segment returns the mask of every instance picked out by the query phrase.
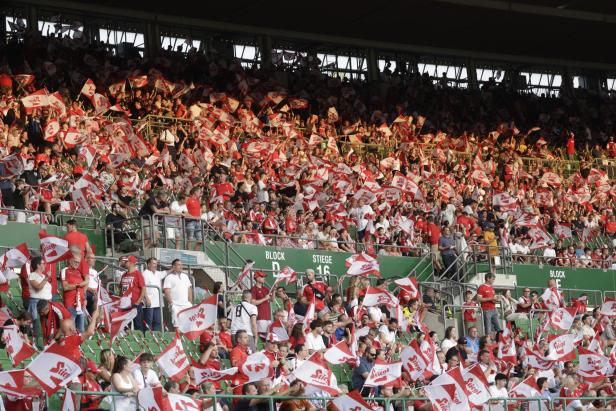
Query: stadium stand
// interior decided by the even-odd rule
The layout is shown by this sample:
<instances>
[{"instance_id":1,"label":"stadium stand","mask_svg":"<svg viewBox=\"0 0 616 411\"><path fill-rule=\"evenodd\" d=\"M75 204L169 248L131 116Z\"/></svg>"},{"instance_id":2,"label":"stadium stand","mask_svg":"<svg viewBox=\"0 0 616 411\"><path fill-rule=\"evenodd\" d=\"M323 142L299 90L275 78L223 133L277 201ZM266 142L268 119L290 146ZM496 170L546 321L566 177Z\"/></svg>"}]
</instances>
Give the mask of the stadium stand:
<instances>
[{"instance_id":1,"label":"stadium stand","mask_svg":"<svg viewBox=\"0 0 616 411\"><path fill-rule=\"evenodd\" d=\"M276 51L268 68L239 57L184 45L160 51L158 58L144 58L138 49L76 35L78 24L42 25L39 31L28 30L23 20L7 17L0 81L0 192L1 299L0 404L7 410L232 410L350 410L611 409L616 405L616 218L614 211L616 164L616 101L610 93L581 89L565 96L549 84L541 96L491 78L477 87L461 87L460 80L419 73L385 61L376 82L350 70L347 78L325 68L316 53Z\"/></svg>"}]
</instances>

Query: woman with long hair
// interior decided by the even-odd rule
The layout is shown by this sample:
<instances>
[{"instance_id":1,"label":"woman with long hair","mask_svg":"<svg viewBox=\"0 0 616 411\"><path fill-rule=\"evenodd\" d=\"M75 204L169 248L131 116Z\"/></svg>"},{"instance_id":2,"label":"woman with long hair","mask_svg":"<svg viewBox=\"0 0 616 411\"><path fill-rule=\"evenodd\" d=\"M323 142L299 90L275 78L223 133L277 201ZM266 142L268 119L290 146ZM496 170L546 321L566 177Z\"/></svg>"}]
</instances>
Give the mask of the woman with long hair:
<instances>
[{"instance_id":1,"label":"woman with long hair","mask_svg":"<svg viewBox=\"0 0 616 411\"><path fill-rule=\"evenodd\" d=\"M137 405L136 396L139 390L138 384L132 376L131 367L131 361L127 358L123 356L118 356L115 360L111 378L112 391L113 391L123 394L122 396L114 396L112 401L114 410L119 411L137 409Z\"/></svg>"}]
</instances>

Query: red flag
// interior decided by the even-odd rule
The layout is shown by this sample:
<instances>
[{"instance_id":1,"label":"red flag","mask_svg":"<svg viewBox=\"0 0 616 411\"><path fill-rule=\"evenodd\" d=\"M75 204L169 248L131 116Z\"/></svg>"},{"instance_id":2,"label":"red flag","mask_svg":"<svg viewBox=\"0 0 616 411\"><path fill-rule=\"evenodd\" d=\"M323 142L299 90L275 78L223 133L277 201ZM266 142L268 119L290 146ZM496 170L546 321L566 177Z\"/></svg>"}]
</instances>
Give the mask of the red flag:
<instances>
[{"instance_id":1,"label":"red flag","mask_svg":"<svg viewBox=\"0 0 616 411\"><path fill-rule=\"evenodd\" d=\"M399 304L398 300L393 294L386 290L369 286L368 287L362 304L366 307L370 307L384 304L391 307L394 307Z\"/></svg>"},{"instance_id":2,"label":"red flag","mask_svg":"<svg viewBox=\"0 0 616 411\"><path fill-rule=\"evenodd\" d=\"M148 83L148 78L145 74L141 76L136 76L130 77L128 78L129 84L132 88L140 88L146 86Z\"/></svg>"},{"instance_id":3,"label":"red flag","mask_svg":"<svg viewBox=\"0 0 616 411\"><path fill-rule=\"evenodd\" d=\"M236 367L231 368L223 370L216 370L205 366L199 363L193 362L192 366L194 370L195 384L199 385L204 382L208 382L226 380L230 380L238 373L238 368Z\"/></svg>"},{"instance_id":4,"label":"red flag","mask_svg":"<svg viewBox=\"0 0 616 411\"><path fill-rule=\"evenodd\" d=\"M267 336L267 340L273 342L284 342L289 340L289 337L285 327L280 320L276 320L269 325L268 330Z\"/></svg>"},{"instance_id":5,"label":"red flag","mask_svg":"<svg viewBox=\"0 0 616 411\"><path fill-rule=\"evenodd\" d=\"M480 364L476 363L464 371L462 375L465 384L463 388L468 398L470 405L478 408L489 400L491 396L489 390L489 385L484 372L483 371Z\"/></svg>"},{"instance_id":6,"label":"red flag","mask_svg":"<svg viewBox=\"0 0 616 411\"><path fill-rule=\"evenodd\" d=\"M19 331L19 328L15 325L4 326L4 330L2 338L6 345L6 351L10 356L13 366L16 367L23 361L29 358L37 352L22 336Z\"/></svg>"},{"instance_id":7,"label":"red flag","mask_svg":"<svg viewBox=\"0 0 616 411\"><path fill-rule=\"evenodd\" d=\"M80 94L82 94L90 99L94 97L96 90L96 86L94 82L90 79L87 79L85 83L80 92Z\"/></svg>"},{"instance_id":8,"label":"red flag","mask_svg":"<svg viewBox=\"0 0 616 411\"><path fill-rule=\"evenodd\" d=\"M421 295L418 284L417 279L414 275L410 275L407 277L395 280L394 279L394 283L407 292L410 296L410 300L415 300L420 299Z\"/></svg>"},{"instance_id":9,"label":"red flag","mask_svg":"<svg viewBox=\"0 0 616 411\"><path fill-rule=\"evenodd\" d=\"M600 309L600 314L606 316L611 317L616 316L616 299L608 297L606 297Z\"/></svg>"},{"instance_id":10,"label":"red flag","mask_svg":"<svg viewBox=\"0 0 616 411\"><path fill-rule=\"evenodd\" d=\"M60 132L60 127L59 123L57 119L50 119L46 124L44 131L44 137L45 141L52 142L56 141L55 140L55 136Z\"/></svg>"},{"instance_id":11,"label":"red flag","mask_svg":"<svg viewBox=\"0 0 616 411\"><path fill-rule=\"evenodd\" d=\"M316 388L326 392L332 395L337 395L339 392L337 381L335 376L327 364L323 360L319 352L315 352L299 367L293 371L293 375L299 380Z\"/></svg>"},{"instance_id":12,"label":"red flag","mask_svg":"<svg viewBox=\"0 0 616 411\"><path fill-rule=\"evenodd\" d=\"M26 369L38 382L49 396L53 395L57 391L75 378L81 373L80 358L73 355L79 350L57 343L52 343L31 362Z\"/></svg>"},{"instance_id":13,"label":"red flag","mask_svg":"<svg viewBox=\"0 0 616 411\"><path fill-rule=\"evenodd\" d=\"M407 346L401 351L400 356L403 366L408 372L412 380L416 380L428 377L432 374L428 371L429 361L424 356L420 349L419 344L416 339L413 339L408 346Z\"/></svg>"},{"instance_id":14,"label":"red flag","mask_svg":"<svg viewBox=\"0 0 616 411\"><path fill-rule=\"evenodd\" d=\"M215 324L217 316L218 295L213 295L198 304L178 312L177 317L177 323L178 331L180 332L189 339L193 341L200 337L203 332Z\"/></svg>"},{"instance_id":15,"label":"red flag","mask_svg":"<svg viewBox=\"0 0 616 411\"><path fill-rule=\"evenodd\" d=\"M465 388L465 382L459 367L456 367L441 375L432 381L430 385L423 387L433 404L437 409L453 411L462 410L467 410L471 408ZM435 387L442 387L440 390Z\"/></svg>"},{"instance_id":16,"label":"red flag","mask_svg":"<svg viewBox=\"0 0 616 411\"><path fill-rule=\"evenodd\" d=\"M340 396L330 401L330 403L335 411L375 411L373 407L364 400L358 390L353 390L348 394Z\"/></svg>"},{"instance_id":17,"label":"red flag","mask_svg":"<svg viewBox=\"0 0 616 411\"><path fill-rule=\"evenodd\" d=\"M186 355L181 341L178 334L174 339L157 358L156 362L159 368L166 377L174 381L181 381L190 368L190 364Z\"/></svg>"},{"instance_id":18,"label":"red flag","mask_svg":"<svg viewBox=\"0 0 616 411\"><path fill-rule=\"evenodd\" d=\"M121 309L114 312L109 311L109 316L108 331L110 334L110 344L113 344L114 339L122 334L125 329L130 326L131 323L137 315L137 308L132 308L134 309L126 310ZM117 307L123 306L121 298L118 302Z\"/></svg>"},{"instance_id":19,"label":"red flag","mask_svg":"<svg viewBox=\"0 0 616 411\"><path fill-rule=\"evenodd\" d=\"M138 401L141 409L149 411L165 411L166 409L164 400L163 395L163 387L161 386L156 387L146 386L138 392Z\"/></svg>"}]
</instances>

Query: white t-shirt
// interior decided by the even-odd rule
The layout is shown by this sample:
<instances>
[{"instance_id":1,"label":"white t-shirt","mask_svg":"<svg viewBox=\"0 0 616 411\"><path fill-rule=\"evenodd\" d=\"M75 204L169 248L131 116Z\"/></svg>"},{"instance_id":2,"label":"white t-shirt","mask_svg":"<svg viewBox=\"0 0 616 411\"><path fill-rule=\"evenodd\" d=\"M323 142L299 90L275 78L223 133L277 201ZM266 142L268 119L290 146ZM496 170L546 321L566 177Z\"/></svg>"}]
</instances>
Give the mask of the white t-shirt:
<instances>
[{"instance_id":1,"label":"white t-shirt","mask_svg":"<svg viewBox=\"0 0 616 411\"><path fill-rule=\"evenodd\" d=\"M441 349L443 353L447 353L448 350L453 347L457 345L457 341L454 341L448 338L447 339L443 339L441 345Z\"/></svg>"},{"instance_id":2,"label":"white t-shirt","mask_svg":"<svg viewBox=\"0 0 616 411\"><path fill-rule=\"evenodd\" d=\"M188 211L186 205L186 204L181 205L178 201L173 201L170 206L170 210L175 213L180 214L188 213Z\"/></svg>"},{"instance_id":3,"label":"white t-shirt","mask_svg":"<svg viewBox=\"0 0 616 411\"><path fill-rule=\"evenodd\" d=\"M308 350L312 350L317 351L326 349L322 336L319 334L315 335L311 332L309 332L305 337L305 341L306 341L305 345Z\"/></svg>"},{"instance_id":4,"label":"white t-shirt","mask_svg":"<svg viewBox=\"0 0 616 411\"><path fill-rule=\"evenodd\" d=\"M99 274L97 270L93 268L89 268L89 277L88 288L91 289L97 290L99 285L99 279L98 281Z\"/></svg>"},{"instance_id":5,"label":"white t-shirt","mask_svg":"<svg viewBox=\"0 0 616 411\"><path fill-rule=\"evenodd\" d=\"M156 308L164 306L163 292L162 287L162 282L167 276L167 271L151 271L146 269L142 273L146 286L156 286L162 289L160 291L160 297L158 291L154 288L146 287L146 292L148 297L150 301L150 308Z\"/></svg>"},{"instance_id":6,"label":"white t-shirt","mask_svg":"<svg viewBox=\"0 0 616 411\"><path fill-rule=\"evenodd\" d=\"M379 329L380 334L381 333L386 335L386 340L380 342L387 344L395 342L396 335L396 331L391 331L387 325L383 324Z\"/></svg>"},{"instance_id":7,"label":"white t-shirt","mask_svg":"<svg viewBox=\"0 0 616 411\"><path fill-rule=\"evenodd\" d=\"M30 286L30 298L36 299L51 300L52 298L52 293L51 284L47 281L43 287L40 291L35 291L34 287ZM35 272L30 272L28 278L30 282L34 281L39 282L43 280L46 276Z\"/></svg>"},{"instance_id":8,"label":"white t-shirt","mask_svg":"<svg viewBox=\"0 0 616 411\"><path fill-rule=\"evenodd\" d=\"M246 331L249 336L253 336L252 323L251 319L253 316L257 317L258 310L256 306L247 302L243 301L240 303L233 307L228 317L231 321L230 334L234 335L237 331L242 330Z\"/></svg>"},{"instance_id":9,"label":"white t-shirt","mask_svg":"<svg viewBox=\"0 0 616 411\"><path fill-rule=\"evenodd\" d=\"M173 273L170 273L165 277L163 289L170 289L170 294L171 300L174 305L185 306L191 305L191 303L188 299L188 290L193 286L188 276L184 273L177 274Z\"/></svg>"},{"instance_id":10,"label":"white t-shirt","mask_svg":"<svg viewBox=\"0 0 616 411\"><path fill-rule=\"evenodd\" d=\"M138 368L134 369L132 373L133 377L137 383L139 389L143 389L146 385L151 387L160 386L161 384L159 379L156 373L150 368L144 376L139 366Z\"/></svg>"},{"instance_id":11,"label":"white t-shirt","mask_svg":"<svg viewBox=\"0 0 616 411\"><path fill-rule=\"evenodd\" d=\"M500 389L495 386L497 385L492 385L489 387L489 391L491 398L506 398L508 397L508 393L506 387L500 388ZM495 404L490 404L490 410L499 411L504 411L503 402L499 402Z\"/></svg>"}]
</instances>

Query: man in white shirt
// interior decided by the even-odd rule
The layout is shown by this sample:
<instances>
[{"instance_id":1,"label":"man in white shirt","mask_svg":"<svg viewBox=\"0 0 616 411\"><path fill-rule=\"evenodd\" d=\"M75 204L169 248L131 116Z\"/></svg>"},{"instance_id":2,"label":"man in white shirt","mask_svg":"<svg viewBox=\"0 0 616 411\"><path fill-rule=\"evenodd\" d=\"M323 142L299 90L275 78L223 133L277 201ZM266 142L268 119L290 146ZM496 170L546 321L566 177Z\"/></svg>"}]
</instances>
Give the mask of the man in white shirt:
<instances>
[{"instance_id":1,"label":"man in white shirt","mask_svg":"<svg viewBox=\"0 0 616 411\"><path fill-rule=\"evenodd\" d=\"M507 378L503 373L498 373L495 377L495 383L489 387L489 391L491 398L508 398L508 392L506 387L507 383ZM490 409L496 411L504 411L503 401L490 401Z\"/></svg>"},{"instance_id":2,"label":"man in white shirt","mask_svg":"<svg viewBox=\"0 0 616 411\"><path fill-rule=\"evenodd\" d=\"M180 249L180 247L182 236L182 219L180 218L168 217L166 220L168 226L167 228L168 232L167 234L167 238L175 238L176 242L176 249ZM184 217L188 215L188 210L186 204L186 196L183 194L178 194L177 199L170 204L170 211L172 215L177 216Z\"/></svg>"},{"instance_id":3,"label":"man in white shirt","mask_svg":"<svg viewBox=\"0 0 616 411\"><path fill-rule=\"evenodd\" d=\"M242 330L246 331L249 341L249 346L254 353L256 350L256 341L255 339L258 334L257 325L257 318L258 310L256 306L252 304L252 292L249 290L244 290L242 294L242 301L233 307L229 313L228 318L231 322L230 333L233 337L235 345L235 336L238 331Z\"/></svg>"},{"instance_id":4,"label":"man in white shirt","mask_svg":"<svg viewBox=\"0 0 616 411\"><path fill-rule=\"evenodd\" d=\"M322 336L323 330L321 320L317 319L310 322L310 327L311 331L306 335L305 340L305 346L309 351L310 355L311 354L316 351L325 351L326 349Z\"/></svg>"},{"instance_id":5,"label":"man in white shirt","mask_svg":"<svg viewBox=\"0 0 616 411\"><path fill-rule=\"evenodd\" d=\"M188 275L182 272L182 263L178 258L172 261L172 267L168 274L165 278L164 283L163 290L165 298L168 304L172 319L173 325L177 327L177 313L182 310L192 306L192 300L193 296L192 291L192 284Z\"/></svg>"},{"instance_id":6,"label":"man in white shirt","mask_svg":"<svg viewBox=\"0 0 616 411\"><path fill-rule=\"evenodd\" d=\"M99 272L95 268L96 259L95 255L91 254L86 259L89 268L88 285L86 292L86 307L88 312L91 316L96 308L95 304L98 293L99 282Z\"/></svg>"},{"instance_id":7,"label":"man in white shirt","mask_svg":"<svg viewBox=\"0 0 616 411\"><path fill-rule=\"evenodd\" d=\"M544 256L543 263L545 264L549 264L553 262L553 260L556 256L556 251L554 248L553 242L550 242L548 246L544 249L543 258Z\"/></svg>"},{"instance_id":8,"label":"man in white shirt","mask_svg":"<svg viewBox=\"0 0 616 411\"><path fill-rule=\"evenodd\" d=\"M152 331L162 331L162 324L161 309L164 305L162 295L163 291L162 282L167 276L166 272L157 270L158 261L154 258L149 258L146 262L147 269L142 272L146 287L146 297L145 302L146 306L143 311L143 317L148 328Z\"/></svg>"},{"instance_id":9,"label":"man in white shirt","mask_svg":"<svg viewBox=\"0 0 616 411\"><path fill-rule=\"evenodd\" d=\"M379 329L379 340L382 346L391 345L395 343L397 331L398 331L398 321L394 318L390 319L388 324L383 324Z\"/></svg>"},{"instance_id":10,"label":"man in white shirt","mask_svg":"<svg viewBox=\"0 0 616 411\"><path fill-rule=\"evenodd\" d=\"M161 383L156 373L151 369L154 359L152 355L148 353L144 353L140 355L140 365L133 370L132 374L140 390L146 387L154 387L161 386Z\"/></svg>"},{"instance_id":11,"label":"man in white shirt","mask_svg":"<svg viewBox=\"0 0 616 411\"><path fill-rule=\"evenodd\" d=\"M30 264L30 272L28 276L30 295L28 310L32 316L33 327L33 331L35 338L38 336L40 327L36 326L38 317L37 303L41 300L51 301L53 296L51 284L48 277L44 272L44 264L41 257L32 257Z\"/></svg>"}]
</instances>

